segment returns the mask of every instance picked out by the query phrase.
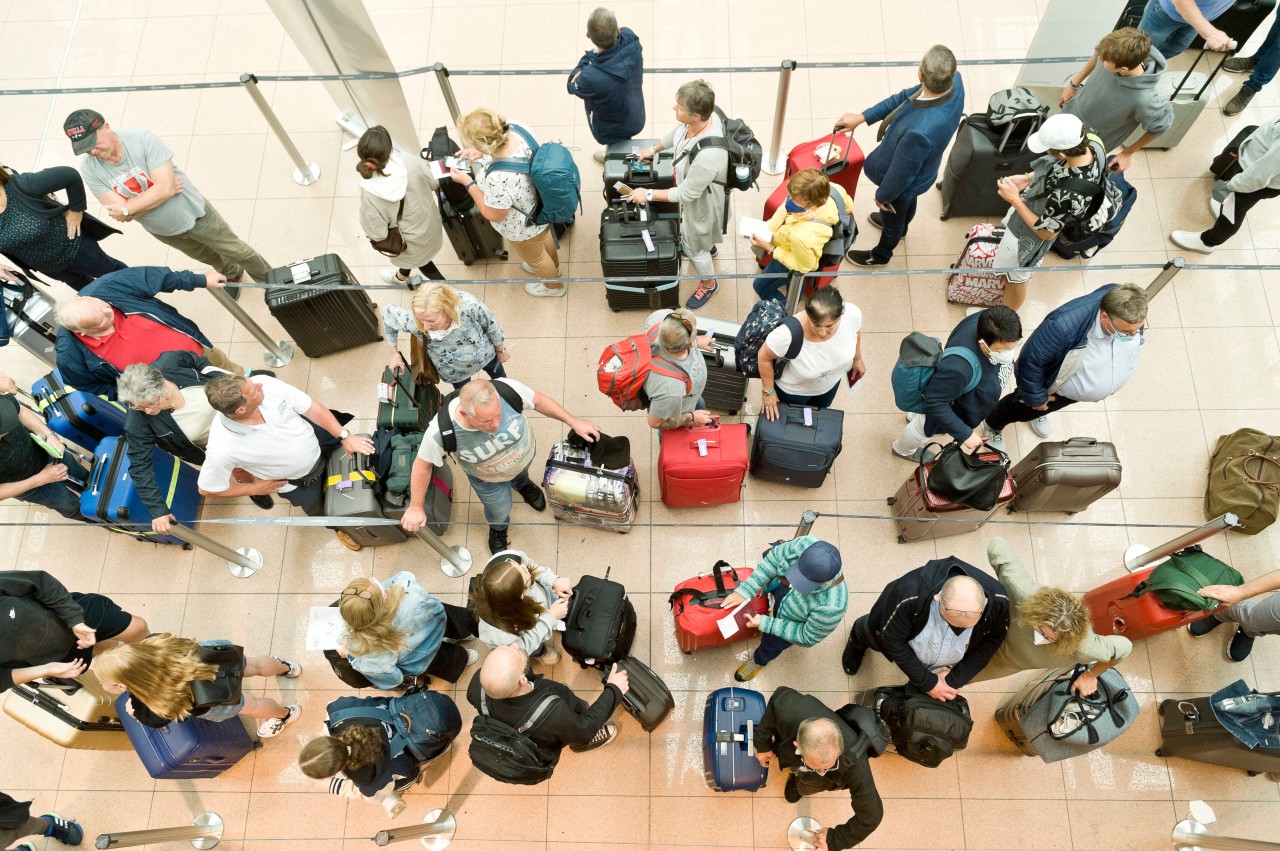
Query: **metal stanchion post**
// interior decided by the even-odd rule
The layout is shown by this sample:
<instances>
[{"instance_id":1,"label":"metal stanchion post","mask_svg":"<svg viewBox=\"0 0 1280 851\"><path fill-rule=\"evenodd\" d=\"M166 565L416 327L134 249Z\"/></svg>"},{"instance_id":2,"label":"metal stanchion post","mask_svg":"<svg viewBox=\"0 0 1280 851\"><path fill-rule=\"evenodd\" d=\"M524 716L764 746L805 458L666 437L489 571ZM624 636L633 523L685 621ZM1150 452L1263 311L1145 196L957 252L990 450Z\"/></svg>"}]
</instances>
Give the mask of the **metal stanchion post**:
<instances>
[{"instance_id":1,"label":"metal stanchion post","mask_svg":"<svg viewBox=\"0 0 1280 851\"><path fill-rule=\"evenodd\" d=\"M317 163L306 161L293 143L272 109L259 90L257 78L249 72L241 75L240 81L262 113L264 118L277 137L296 166L293 172L293 180L300 185L307 186L313 184L320 176L320 168Z\"/></svg>"},{"instance_id":2,"label":"metal stanchion post","mask_svg":"<svg viewBox=\"0 0 1280 851\"><path fill-rule=\"evenodd\" d=\"M810 534L814 524L818 518L818 513L812 510L806 509L803 513L794 537L798 538Z\"/></svg>"},{"instance_id":3,"label":"metal stanchion post","mask_svg":"<svg viewBox=\"0 0 1280 851\"><path fill-rule=\"evenodd\" d=\"M473 559L469 550L462 546L449 546L425 525L418 530L414 534L434 549L441 557L440 569L448 576L456 577L465 575L472 567Z\"/></svg>"},{"instance_id":4,"label":"metal stanchion post","mask_svg":"<svg viewBox=\"0 0 1280 851\"><path fill-rule=\"evenodd\" d=\"M456 831L456 819L450 811L443 809L438 809L428 812L419 826L395 828L379 831L372 840L378 846L386 846L393 842L419 837L421 846L428 851L441 851L449 846Z\"/></svg>"},{"instance_id":5,"label":"metal stanchion post","mask_svg":"<svg viewBox=\"0 0 1280 851\"><path fill-rule=\"evenodd\" d=\"M231 573L238 578L249 578L261 569L263 562L261 552L251 547L244 547L234 550L187 526L176 523L171 523L169 534L226 560Z\"/></svg>"},{"instance_id":6,"label":"metal stanchion post","mask_svg":"<svg viewBox=\"0 0 1280 851\"><path fill-rule=\"evenodd\" d=\"M1169 260L1146 289L1148 299L1154 298L1160 291L1167 284L1185 267L1185 260L1179 256Z\"/></svg>"},{"instance_id":7,"label":"metal stanchion post","mask_svg":"<svg viewBox=\"0 0 1280 851\"><path fill-rule=\"evenodd\" d=\"M799 310L803 299L804 290L807 283L803 273L791 272L789 276L787 285L786 312L788 316L796 314Z\"/></svg>"},{"instance_id":8,"label":"metal stanchion post","mask_svg":"<svg viewBox=\"0 0 1280 851\"><path fill-rule=\"evenodd\" d=\"M206 290L244 327L264 346L263 362L276 369L289 363L293 356L294 350L291 344L284 340L273 340L265 331L238 303L224 288L211 288Z\"/></svg>"},{"instance_id":9,"label":"metal stanchion post","mask_svg":"<svg viewBox=\"0 0 1280 851\"><path fill-rule=\"evenodd\" d=\"M1227 512L1203 525L1154 548L1149 548L1141 544L1134 544L1127 548L1124 555L1126 569L1130 572L1152 565L1167 558L1171 554L1200 542L1226 529L1240 526L1238 516Z\"/></svg>"},{"instance_id":10,"label":"metal stanchion post","mask_svg":"<svg viewBox=\"0 0 1280 851\"><path fill-rule=\"evenodd\" d=\"M798 65L794 60L785 60L781 62L779 76L773 127L770 144L762 164L763 173L772 175L781 174L785 171L786 156L781 150L781 142L792 73Z\"/></svg>"},{"instance_id":11,"label":"metal stanchion post","mask_svg":"<svg viewBox=\"0 0 1280 851\"><path fill-rule=\"evenodd\" d=\"M460 119L461 114L449 77L449 71L443 63L435 62L432 67L447 107L456 128Z\"/></svg>"},{"instance_id":12,"label":"metal stanchion post","mask_svg":"<svg viewBox=\"0 0 1280 851\"><path fill-rule=\"evenodd\" d=\"M788 840L790 847L796 851L813 851L817 848L816 839L816 833L822 830L821 824L815 819L805 816L794 818L788 828Z\"/></svg>"},{"instance_id":13,"label":"metal stanchion post","mask_svg":"<svg viewBox=\"0 0 1280 851\"><path fill-rule=\"evenodd\" d=\"M139 846L156 843L175 842L188 840L194 848L204 851L217 846L223 834L224 824L219 815L212 812L205 812L196 817L190 826L154 829L98 835L95 842L95 848L104 851L110 849Z\"/></svg>"}]
</instances>

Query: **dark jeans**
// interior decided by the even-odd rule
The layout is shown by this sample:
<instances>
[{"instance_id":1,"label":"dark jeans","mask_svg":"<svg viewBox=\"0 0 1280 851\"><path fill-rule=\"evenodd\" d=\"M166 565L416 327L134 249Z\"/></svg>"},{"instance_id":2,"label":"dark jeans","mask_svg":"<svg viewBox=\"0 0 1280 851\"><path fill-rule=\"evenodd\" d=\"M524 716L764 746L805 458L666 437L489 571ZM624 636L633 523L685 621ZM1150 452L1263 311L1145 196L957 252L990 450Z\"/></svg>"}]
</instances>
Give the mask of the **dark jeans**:
<instances>
[{"instance_id":1,"label":"dark jeans","mask_svg":"<svg viewBox=\"0 0 1280 851\"><path fill-rule=\"evenodd\" d=\"M757 277L753 283L753 289L760 300L772 299L780 301L786 301L782 291L787 285L790 279L791 270L776 259L771 259L769 263L762 271L761 277Z\"/></svg>"},{"instance_id":2,"label":"dark jeans","mask_svg":"<svg viewBox=\"0 0 1280 851\"><path fill-rule=\"evenodd\" d=\"M68 519L89 522L80 512L80 492L73 489L69 481L60 481L46 484L33 489L17 497L19 500L36 504L57 512ZM70 477L83 481L87 480L89 474L80 463L68 454L59 462L55 462L50 458L50 463L61 463L66 464Z\"/></svg>"},{"instance_id":3,"label":"dark jeans","mask_svg":"<svg viewBox=\"0 0 1280 851\"><path fill-rule=\"evenodd\" d=\"M438 269L432 261L418 268L428 280L441 281L446 280L444 275ZM411 269L400 268L398 271L401 276L408 278L411 273Z\"/></svg>"},{"instance_id":4,"label":"dark jeans","mask_svg":"<svg viewBox=\"0 0 1280 851\"><path fill-rule=\"evenodd\" d=\"M507 377L505 369L496 353L494 357L484 368L484 372L488 374L491 379L503 378ZM455 390L460 390L472 379L468 379L458 383L451 383Z\"/></svg>"},{"instance_id":5,"label":"dark jeans","mask_svg":"<svg viewBox=\"0 0 1280 851\"><path fill-rule=\"evenodd\" d=\"M1067 399L1059 394L1049 403L1047 410L1038 410L1023 403L1017 389L1002 398L986 419L987 426L994 432L1000 432L1012 422L1029 422L1037 418L1059 410L1071 404L1075 404L1075 400Z\"/></svg>"},{"instance_id":6,"label":"dark jeans","mask_svg":"<svg viewBox=\"0 0 1280 851\"><path fill-rule=\"evenodd\" d=\"M73 289L79 291L97 278L109 273L127 268L127 265L105 253L96 241L82 236L77 255L66 268L57 272L47 272L49 276L65 283Z\"/></svg>"},{"instance_id":7,"label":"dark jeans","mask_svg":"<svg viewBox=\"0 0 1280 851\"><path fill-rule=\"evenodd\" d=\"M790 394L775 385L775 391L779 401L795 405L816 408L826 408L830 407L840 387L840 382L838 381L829 390L821 394L813 396L798 396Z\"/></svg>"},{"instance_id":8,"label":"dark jeans","mask_svg":"<svg viewBox=\"0 0 1280 851\"><path fill-rule=\"evenodd\" d=\"M1201 241L1208 246L1219 246L1236 234L1242 225L1246 215L1253 206L1262 200L1280 196L1280 190L1269 188L1264 188L1255 192L1247 193L1235 193L1235 211L1234 222L1228 220L1224 214L1218 216L1211 228L1201 234Z\"/></svg>"},{"instance_id":9,"label":"dark jeans","mask_svg":"<svg viewBox=\"0 0 1280 851\"><path fill-rule=\"evenodd\" d=\"M882 224L882 228L879 242L871 251L871 259L881 262L887 262L892 258L894 250L906 234L910 223L916 214L917 206L917 196L909 196L894 200L890 205L894 207L895 212L891 213L885 210L879 210Z\"/></svg>"},{"instance_id":10,"label":"dark jeans","mask_svg":"<svg viewBox=\"0 0 1280 851\"><path fill-rule=\"evenodd\" d=\"M341 441L312 421L311 426L319 444L321 472L310 484L295 486L291 491L279 493L282 498L301 509L309 516L322 516L324 512L324 466L332 452L341 447ZM355 418L352 414L337 411L330 409L339 424L344 426Z\"/></svg>"},{"instance_id":11,"label":"dark jeans","mask_svg":"<svg viewBox=\"0 0 1280 851\"><path fill-rule=\"evenodd\" d=\"M1273 80L1280 67L1280 17L1275 17L1266 38L1254 55L1256 62L1255 68L1248 80L1244 83L1244 87L1256 93Z\"/></svg>"},{"instance_id":12,"label":"dark jeans","mask_svg":"<svg viewBox=\"0 0 1280 851\"><path fill-rule=\"evenodd\" d=\"M461 676L467 664L467 654L466 649L450 642L466 640L477 637L478 627L475 615L467 608L444 603L446 618L445 638L451 641L443 641L425 672L432 676L438 676L452 683L456 683Z\"/></svg>"},{"instance_id":13,"label":"dark jeans","mask_svg":"<svg viewBox=\"0 0 1280 851\"><path fill-rule=\"evenodd\" d=\"M789 641L771 634L761 633L761 642L753 654L753 660L757 665L765 666L775 659L784 651L793 645ZM781 585L769 593L772 599L771 612L777 612L782 599L789 590L789 586Z\"/></svg>"}]
</instances>

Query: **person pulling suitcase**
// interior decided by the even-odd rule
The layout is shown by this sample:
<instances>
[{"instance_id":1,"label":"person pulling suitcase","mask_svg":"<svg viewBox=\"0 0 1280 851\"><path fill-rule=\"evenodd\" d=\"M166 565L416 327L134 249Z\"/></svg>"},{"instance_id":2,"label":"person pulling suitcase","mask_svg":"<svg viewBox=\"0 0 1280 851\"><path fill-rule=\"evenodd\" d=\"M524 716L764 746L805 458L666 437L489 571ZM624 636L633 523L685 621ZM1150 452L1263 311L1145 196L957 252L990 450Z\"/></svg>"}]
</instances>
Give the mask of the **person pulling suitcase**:
<instances>
[{"instance_id":1,"label":"person pulling suitcase","mask_svg":"<svg viewBox=\"0 0 1280 851\"><path fill-rule=\"evenodd\" d=\"M1275 570L1239 586L1225 585L1209 585L1198 590L1205 597L1221 601L1226 607L1188 625L1188 631L1197 638L1205 635L1223 623L1236 624L1236 629L1231 638L1227 653L1230 661L1241 662L1248 658L1256 638L1267 635L1280 635L1280 570Z\"/></svg>"}]
</instances>

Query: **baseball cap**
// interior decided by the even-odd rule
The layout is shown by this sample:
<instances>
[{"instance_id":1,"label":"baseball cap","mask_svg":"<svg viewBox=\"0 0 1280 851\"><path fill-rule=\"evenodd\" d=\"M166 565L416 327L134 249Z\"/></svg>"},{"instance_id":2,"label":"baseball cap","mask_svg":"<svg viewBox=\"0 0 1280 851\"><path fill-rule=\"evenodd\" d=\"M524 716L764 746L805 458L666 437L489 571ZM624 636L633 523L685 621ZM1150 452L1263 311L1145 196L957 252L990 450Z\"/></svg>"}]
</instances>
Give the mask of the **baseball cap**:
<instances>
[{"instance_id":1,"label":"baseball cap","mask_svg":"<svg viewBox=\"0 0 1280 851\"><path fill-rule=\"evenodd\" d=\"M1073 148L1080 144L1085 135L1083 122L1076 116L1064 113L1059 113L1047 119L1036 132L1030 135L1027 140L1027 147L1034 152L1043 153L1050 149L1061 150Z\"/></svg>"},{"instance_id":2,"label":"baseball cap","mask_svg":"<svg viewBox=\"0 0 1280 851\"><path fill-rule=\"evenodd\" d=\"M830 543L823 541L817 541L804 550L796 561L787 571L785 575L792 588L802 594L811 593L824 583L829 581L840 573L842 562L838 549Z\"/></svg>"},{"instance_id":3,"label":"baseball cap","mask_svg":"<svg viewBox=\"0 0 1280 851\"><path fill-rule=\"evenodd\" d=\"M104 117L96 111L89 109L81 109L73 112L69 115L64 123L64 131L73 144L73 152L77 155L86 154L96 143L96 136L97 130L106 124Z\"/></svg>"},{"instance_id":4,"label":"baseball cap","mask_svg":"<svg viewBox=\"0 0 1280 851\"><path fill-rule=\"evenodd\" d=\"M17 429L20 424L19 418L20 406L16 401L9 397L8 402L0 400L0 434L7 434Z\"/></svg>"}]
</instances>

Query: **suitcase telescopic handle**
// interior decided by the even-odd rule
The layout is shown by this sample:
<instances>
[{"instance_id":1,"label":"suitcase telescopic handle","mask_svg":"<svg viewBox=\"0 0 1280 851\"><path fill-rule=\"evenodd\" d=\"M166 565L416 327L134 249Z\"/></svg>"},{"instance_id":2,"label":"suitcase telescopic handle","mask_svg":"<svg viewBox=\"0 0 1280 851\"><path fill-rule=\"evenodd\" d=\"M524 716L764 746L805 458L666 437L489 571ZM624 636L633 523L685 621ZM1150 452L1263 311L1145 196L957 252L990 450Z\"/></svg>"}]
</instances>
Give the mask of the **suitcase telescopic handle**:
<instances>
[{"instance_id":1,"label":"suitcase telescopic handle","mask_svg":"<svg viewBox=\"0 0 1280 851\"><path fill-rule=\"evenodd\" d=\"M747 754L755 758L756 752L754 745L754 721L747 719L746 726L746 738Z\"/></svg>"},{"instance_id":2,"label":"suitcase telescopic handle","mask_svg":"<svg viewBox=\"0 0 1280 851\"><path fill-rule=\"evenodd\" d=\"M832 159L825 159L820 169L824 175L831 176L843 171L849 165L848 156L854 145L854 134L852 128L848 132L848 140L842 155ZM828 155L835 152L835 141L840 129L840 125L835 125L828 143Z\"/></svg>"},{"instance_id":3,"label":"suitcase telescopic handle","mask_svg":"<svg viewBox=\"0 0 1280 851\"><path fill-rule=\"evenodd\" d=\"M97 463L98 459L95 457L95 463L91 473L89 488L92 495L97 496L99 492L99 488L106 469L108 467L107 456L103 455L101 463Z\"/></svg>"},{"instance_id":4,"label":"suitcase telescopic handle","mask_svg":"<svg viewBox=\"0 0 1280 851\"><path fill-rule=\"evenodd\" d=\"M1204 84L1195 96L1195 100L1199 100L1218 73L1222 70L1226 61L1236 53L1239 47L1238 43L1233 39L1228 50L1220 52L1222 55L1218 65L1208 76ZM1193 73L1199 62L1209 50L1206 45L1200 52L1183 77L1175 87L1170 97L1170 102L1174 101L1182 91L1184 86Z\"/></svg>"}]
</instances>

